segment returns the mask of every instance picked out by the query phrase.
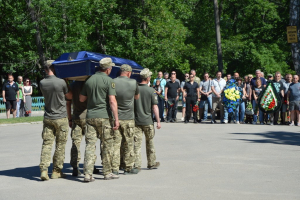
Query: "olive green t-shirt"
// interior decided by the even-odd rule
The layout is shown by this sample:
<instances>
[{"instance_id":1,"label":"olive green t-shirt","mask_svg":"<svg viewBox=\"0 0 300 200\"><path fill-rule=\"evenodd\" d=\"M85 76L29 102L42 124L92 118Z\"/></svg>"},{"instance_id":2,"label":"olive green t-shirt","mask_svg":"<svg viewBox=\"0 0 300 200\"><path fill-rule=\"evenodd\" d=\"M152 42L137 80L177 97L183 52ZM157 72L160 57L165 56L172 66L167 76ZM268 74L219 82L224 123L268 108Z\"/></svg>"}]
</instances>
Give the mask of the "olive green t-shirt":
<instances>
[{"instance_id":1,"label":"olive green t-shirt","mask_svg":"<svg viewBox=\"0 0 300 200\"><path fill-rule=\"evenodd\" d=\"M151 125L153 124L152 111L152 105L157 105L158 103L157 96L154 89L150 87L146 84L139 84L139 88L140 98L137 100L135 100L135 109L134 107L135 113L135 121L136 125Z\"/></svg>"},{"instance_id":2,"label":"olive green t-shirt","mask_svg":"<svg viewBox=\"0 0 300 200\"><path fill-rule=\"evenodd\" d=\"M80 102L79 100L79 96L82 89L85 83L85 81L74 81L74 82L70 84L70 88L72 92L73 96L72 95L73 111L73 119L85 119L86 117L87 101L83 102Z\"/></svg>"},{"instance_id":3,"label":"olive green t-shirt","mask_svg":"<svg viewBox=\"0 0 300 200\"><path fill-rule=\"evenodd\" d=\"M133 120L134 118L134 95L138 95L139 93L139 89L136 80L128 78L127 76L120 76L116 78L115 77L114 81L116 85L116 94L117 94L116 98L118 106L118 116L120 120Z\"/></svg>"},{"instance_id":4,"label":"olive green t-shirt","mask_svg":"<svg viewBox=\"0 0 300 200\"><path fill-rule=\"evenodd\" d=\"M68 93L68 89L66 84L64 80L58 78L54 75L47 75L40 83L40 88L42 93L44 97L44 101L45 105L44 110L45 108L44 118L51 119L59 119L67 117L65 94Z\"/></svg>"},{"instance_id":5,"label":"olive green t-shirt","mask_svg":"<svg viewBox=\"0 0 300 200\"><path fill-rule=\"evenodd\" d=\"M87 118L108 118L112 116L109 103L109 95L116 95L115 86L115 84L113 80L106 74L102 72L97 72L89 78L84 85L82 91L81 90L81 95L87 96Z\"/></svg>"}]
</instances>

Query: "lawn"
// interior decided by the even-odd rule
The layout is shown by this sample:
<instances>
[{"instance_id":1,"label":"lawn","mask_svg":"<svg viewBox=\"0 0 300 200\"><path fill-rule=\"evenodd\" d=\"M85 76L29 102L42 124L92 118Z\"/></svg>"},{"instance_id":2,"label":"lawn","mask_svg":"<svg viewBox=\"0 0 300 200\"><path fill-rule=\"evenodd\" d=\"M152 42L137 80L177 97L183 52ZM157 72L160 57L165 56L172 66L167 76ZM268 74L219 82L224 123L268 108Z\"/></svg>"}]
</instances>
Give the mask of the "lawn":
<instances>
[{"instance_id":1,"label":"lawn","mask_svg":"<svg viewBox=\"0 0 300 200\"><path fill-rule=\"evenodd\" d=\"M0 119L0 124L7 124L22 123L28 123L32 122L43 121L43 116L37 116L33 117L26 117L16 118L4 119Z\"/></svg>"}]
</instances>

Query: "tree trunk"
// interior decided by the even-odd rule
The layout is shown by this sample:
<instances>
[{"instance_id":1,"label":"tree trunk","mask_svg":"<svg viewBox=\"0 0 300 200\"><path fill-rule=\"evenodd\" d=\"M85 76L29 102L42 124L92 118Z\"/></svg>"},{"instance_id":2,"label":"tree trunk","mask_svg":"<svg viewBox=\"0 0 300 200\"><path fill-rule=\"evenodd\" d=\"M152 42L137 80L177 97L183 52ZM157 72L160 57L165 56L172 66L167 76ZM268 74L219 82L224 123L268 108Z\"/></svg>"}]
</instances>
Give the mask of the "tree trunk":
<instances>
[{"instance_id":1,"label":"tree trunk","mask_svg":"<svg viewBox=\"0 0 300 200\"><path fill-rule=\"evenodd\" d=\"M299 25L300 27L299 20L299 15L300 5L299 0L290 0L290 26L297 26L297 29L298 43L292 43L291 46L292 58L295 70L298 75L300 75L300 56L299 49L300 51L299 34Z\"/></svg>"},{"instance_id":2,"label":"tree trunk","mask_svg":"<svg viewBox=\"0 0 300 200\"><path fill-rule=\"evenodd\" d=\"M31 0L28 0L26 1L28 9L32 22L32 23L36 25L34 25L36 30L35 37L36 44L39 57L39 64L44 67L45 58L43 49L42 40L41 42L40 28L38 24L38 15L37 15L33 5L32 6Z\"/></svg>"},{"instance_id":3,"label":"tree trunk","mask_svg":"<svg viewBox=\"0 0 300 200\"><path fill-rule=\"evenodd\" d=\"M217 50L218 64L218 71L219 71L223 72L223 68L222 55L221 40L220 25L219 11L218 6L218 1L216 0L212 0L214 1L214 5L215 21L216 37Z\"/></svg>"}]
</instances>

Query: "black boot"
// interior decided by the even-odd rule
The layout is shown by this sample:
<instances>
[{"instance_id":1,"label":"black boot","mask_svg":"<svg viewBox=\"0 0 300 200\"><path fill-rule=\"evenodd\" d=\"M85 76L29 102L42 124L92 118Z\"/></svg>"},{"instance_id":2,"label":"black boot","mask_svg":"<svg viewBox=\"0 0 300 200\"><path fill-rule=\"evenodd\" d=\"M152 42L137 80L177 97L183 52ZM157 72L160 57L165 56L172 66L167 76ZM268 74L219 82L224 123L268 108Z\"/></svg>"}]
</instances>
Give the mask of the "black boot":
<instances>
[{"instance_id":1,"label":"black boot","mask_svg":"<svg viewBox=\"0 0 300 200\"><path fill-rule=\"evenodd\" d=\"M194 119L194 122L195 124L198 123L196 119Z\"/></svg>"}]
</instances>

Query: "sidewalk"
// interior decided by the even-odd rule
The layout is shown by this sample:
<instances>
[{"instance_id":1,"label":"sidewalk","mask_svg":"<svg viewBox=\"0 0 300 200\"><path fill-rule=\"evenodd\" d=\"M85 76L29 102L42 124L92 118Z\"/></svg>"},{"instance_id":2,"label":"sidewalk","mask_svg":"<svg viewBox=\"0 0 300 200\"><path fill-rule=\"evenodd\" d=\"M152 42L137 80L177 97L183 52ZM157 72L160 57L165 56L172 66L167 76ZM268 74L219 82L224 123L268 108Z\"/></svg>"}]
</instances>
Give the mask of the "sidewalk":
<instances>
[{"instance_id":1,"label":"sidewalk","mask_svg":"<svg viewBox=\"0 0 300 200\"><path fill-rule=\"evenodd\" d=\"M44 115L44 111L33 111L31 114L31 116L43 116ZM6 117L6 113L0 113L0 119L5 119ZM13 118L13 116L11 113L10 118Z\"/></svg>"}]
</instances>

